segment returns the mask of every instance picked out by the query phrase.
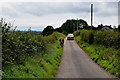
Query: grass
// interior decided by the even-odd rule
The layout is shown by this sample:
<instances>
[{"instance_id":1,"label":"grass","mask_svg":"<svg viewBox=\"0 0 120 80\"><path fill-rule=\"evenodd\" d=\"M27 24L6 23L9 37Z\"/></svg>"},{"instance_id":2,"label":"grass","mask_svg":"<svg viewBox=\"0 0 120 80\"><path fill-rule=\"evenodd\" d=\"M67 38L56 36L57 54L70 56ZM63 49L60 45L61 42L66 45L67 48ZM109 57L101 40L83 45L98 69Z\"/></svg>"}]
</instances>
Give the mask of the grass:
<instances>
[{"instance_id":1,"label":"grass","mask_svg":"<svg viewBox=\"0 0 120 80\"><path fill-rule=\"evenodd\" d=\"M119 62L120 58L120 50L117 50L111 47L107 47L107 48L103 45L99 45L94 43L92 44L88 44L88 43L81 40L80 36L76 36L78 37L75 37L75 39L78 44L91 58L93 60L99 65L102 67L107 71L112 74L115 75L115 76L120 78L120 60Z\"/></svg>"},{"instance_id":2,"label":"grass","mask_svg":"<svg viewBox=\"0 0 120 80\"><path fill-rule=\"evenodd\" d=\"M59 64L61 60L62 51L63 51L59 44L59 43L58 39L54 44L48 44L46 48L47 48L47 51L43 54L45 55L37 55L33 57L27 57L25 61L25 65L9 65L5 67L7 68L3 67L5 68L3 75L3 78L54 78L56 74Z\"/></svg>"}]
</instances>

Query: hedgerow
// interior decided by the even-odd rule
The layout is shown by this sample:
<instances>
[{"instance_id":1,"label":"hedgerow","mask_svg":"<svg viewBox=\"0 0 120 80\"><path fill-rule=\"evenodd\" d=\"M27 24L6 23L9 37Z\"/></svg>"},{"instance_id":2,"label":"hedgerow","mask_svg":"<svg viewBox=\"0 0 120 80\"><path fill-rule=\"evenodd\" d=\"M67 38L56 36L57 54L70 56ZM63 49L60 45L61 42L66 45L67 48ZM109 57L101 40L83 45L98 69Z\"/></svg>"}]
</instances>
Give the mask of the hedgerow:
<instances>
[{"instance_id":1,"label":"hedgerow","mask_svg":"<svg viewBox=\"0 0 120 80\"><path fill-rule=\"evenodd\" d=\"M115 31L111 31L103 30L99 31L95 30L91 31L87 30L82 30L74 32L75 37L76 35L75 39L76 41L79 45L91 58L92 59L98 64L106 70L110 72L110 73L116 75L114 76L120 77L120 44L119 40L120 40L119 32ZM91 39L94 42L90 43ZM91 35L92 32L92 37L90 37Z\"/></svg>"},{"instance_id":2,"label":"hedgerow","mask_svg":"<svg viewBox=\"0 0 120 80\"><path fill-rule=\"evenodd\" d=\"M95 30L90 31L92 30L78 30L80 31L75 31L74 34L76 36L80 36L82 40L91 44L93 43L97 44L101 44L107 47L114 47L116 49L120 48L120 39L119 32L118 31L110 30L99 30L101 31Z\"/></svg>"},{"instance_id":3,"label":"hedgerow","mask_svg":"<svg viewBox=\"0 0 120 80\"><path fill-rule=\"evenodd\" d=\"M26 74L25 75L29 76L28 72L27 74L26 72L26 69L27 69L27 72L29 71L32 71L29 69L26 68L28 67L30 65L34 66L35 67L32 63L27 62L29 61L28 60L31 62L37 63L35 64L37 65L35 69L42 68L40 60L46 59L45 54L46 56L46 53L49 53L48 50L49 47L53 48L51 46L47 47L49 43L50 45L52 44L56 45L56 41L60 41L58 39L61 37L63 37L63 34L56 32L55 32L52 34L48 36L44 36L41 34L35 35L31 32L29 31L23 32L19 31L11 30L11 26L8 26L7 23L6 23L1 26L0 27L2 27L2 65L3 75L4 79L6 77L10 77L11 74L11 77L17 77L17 74L14 74L14 70L11 69L14 68L15 68L15 71L18 72L19 76L21 75L19 71L21 71L23 70ZM61 51L61 47L60 49L58 44L58 48L55 46L55 50L54 51L57 51L58 49L59 47L59 50L60 52L57 52L53 54L47 54L48 55L47 58L49 58L49 56L51 56L50 60L51 59L52 59L58 64L60 64L56 62L60 62L54 59L55 58L60 57ZM53 74L55 75L56 70L54 70L54 73L51 73L51 76L53 76ZM32 76L29 77L35 76L33 75L36 74L40 74L38 73L34 73L34 74L32 73L33 74L30 73ZM46 63L48 66L48 62L46 60L45 63L44 62L43 67ZM36 59L36 60L34 58L36 57L34 56L38 56L40 58ZM23 68L26 67L25 70L25 71L23 69L20 69L20 67ZM30 60L35 60L35 61L31 61L29 60L32 59ZM33 69L32 72L36 72L37 71L33 71ZM23 74L22 77L25 77ZM27 64L29 63L29 64L27 67ZM49 65L52 66L53 62L52 64ZM55 56L52 57L52 55L53 55ZM60 59L61 58L57 59L60 60ZM37 59L38 60L39 61L36 61ZM58 53L60 54L55 54ZM57 65L56 68L58 67ZM50 78L50 75L48 75L49 76ZM17 67L18 65L19 67ZM54 68L53 66L52 68ZM47 74L46 72L45 74ZM39 75L38 77L40 77ZM40 67L37 67L38 66Z\"/></svg>"},{"instance_id":4,"label":"hedgerow","mask_svg":"<svg viewBox=\"0 0 120 80\"><path fill-rule=\"evenodd\" d=\"M37 35L39 36L33 35L34 34L27 32L29 33L22 33L18 31L14 32L15 31L10 32L10 28L8 27L9 28L4 28L2 38L2 52L3 62L3 66L7 64L13 64L17 63L20 64L24 64L24 60L26 55L29 56L33 57L31 56L36 55L42 53L42 51L45 51L45 41L44 43L42 35Z\"/></svg>"}]
</instances>

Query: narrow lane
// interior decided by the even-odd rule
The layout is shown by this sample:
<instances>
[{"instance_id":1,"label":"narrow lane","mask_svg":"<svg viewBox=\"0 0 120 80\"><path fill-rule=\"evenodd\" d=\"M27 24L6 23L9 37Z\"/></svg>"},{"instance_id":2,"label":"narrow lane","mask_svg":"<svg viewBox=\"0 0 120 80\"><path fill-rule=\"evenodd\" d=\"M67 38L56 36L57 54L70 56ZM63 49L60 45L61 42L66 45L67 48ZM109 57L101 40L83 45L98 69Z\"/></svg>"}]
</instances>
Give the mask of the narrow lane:
<instances>
[{"instance_id":1,"label":"narrow lane","mask_svg":"<svg viewBox=\"0 0 120 80\"><path fill-rule=\"evenodd\" d=\"M65 40L63 52L62 59L59 67L58 72L56 75L56 78L110 78L115 77L113 76L108 73L102 68L101 68L95 63L90 58L77 44L74 40Z\"/></svg>"}]
</instances>

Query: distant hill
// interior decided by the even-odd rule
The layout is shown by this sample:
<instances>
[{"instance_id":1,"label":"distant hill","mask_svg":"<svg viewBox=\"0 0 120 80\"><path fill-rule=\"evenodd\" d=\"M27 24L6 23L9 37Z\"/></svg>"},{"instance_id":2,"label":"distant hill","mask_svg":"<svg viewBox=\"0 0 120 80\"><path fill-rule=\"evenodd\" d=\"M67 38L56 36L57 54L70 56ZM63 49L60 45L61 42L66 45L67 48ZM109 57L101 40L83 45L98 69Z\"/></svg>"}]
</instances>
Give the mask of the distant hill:
<instances>
[{"instance_id":1,"label":"distant hill","mask_svg":"<svg viewBox=\"0 0 120 80\"><path fill-rule=\"evenodd\" d=\"M32 31L28 31L16 30L22 33L23 31L25 33L30 32L36 35L41 34L42 34L42 31L36 31L30 30ZM11 32L12 32L12 31L11 30Z\"/></svg>"}]
</instances>

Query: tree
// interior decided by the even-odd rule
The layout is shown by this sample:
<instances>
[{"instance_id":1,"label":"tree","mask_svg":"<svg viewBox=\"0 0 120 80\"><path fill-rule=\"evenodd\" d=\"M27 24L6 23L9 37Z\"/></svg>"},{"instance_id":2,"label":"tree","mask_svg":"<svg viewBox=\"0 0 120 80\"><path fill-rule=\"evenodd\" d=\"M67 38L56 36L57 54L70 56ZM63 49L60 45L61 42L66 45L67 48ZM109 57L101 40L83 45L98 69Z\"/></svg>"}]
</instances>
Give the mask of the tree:
<instances>
[{"instance_id":1,"label":"tree","mask_svg":"<svg viewBox=\"0 0 120 80\"><path fill-rule=\"evenodd\" d=\"M47 36L53 33L54 30L53 26L48 26L45 28L44 29L42 33L45 37L45 34Z\"/></svg>"},{"instance_id":2,"label":"tree","mask_svg":"<svg viewBox=\"0 0 120 80\"><path fill-rule=\"evenodd\" d=\"M99 30L103 28L103 24L99 25L98 25L97 29Z\"/></svg>"},{"instance_id":3,"label":"tree","mask_svg":"<svg viewBox=\"0 0 120 80\"><path fill-rule=\"evenodd\" d=\"M118 25L118 30L120 33L120 25Z\"/></svg>"},{"instance_id":4,"label":"tree","mask_svg":"<svg viewBox=\"0 0 120 80\"><path fill-rule=\"evenodd\" d=\"M58 31L58 32L62 33L61 27L57 28L55 28L54 31Z\"/></svg>"},{"instance_id":5,"label":"tree","mask_svg":"<svg viewBox=\"0 0 120 80\"><path fill-rule=\"evenodd\" d=\"M116 29L116 26L114 24L113 28Z\"/></svg>"},{"instance_id":6,"label":"tree","mask_svg":"<svg viewBox=\"0 0 120 80\"><path fill-rule=\"evenodd\" d=\"M62 32L66 34L71 33L72 33L77 30L77 26L79 31L79 29L89 29L87 22L81 19L77 20L73 19L69 19L71 20L68 20L64 23L62 24L61 28Z\"/></svg>"}]
</instances>

